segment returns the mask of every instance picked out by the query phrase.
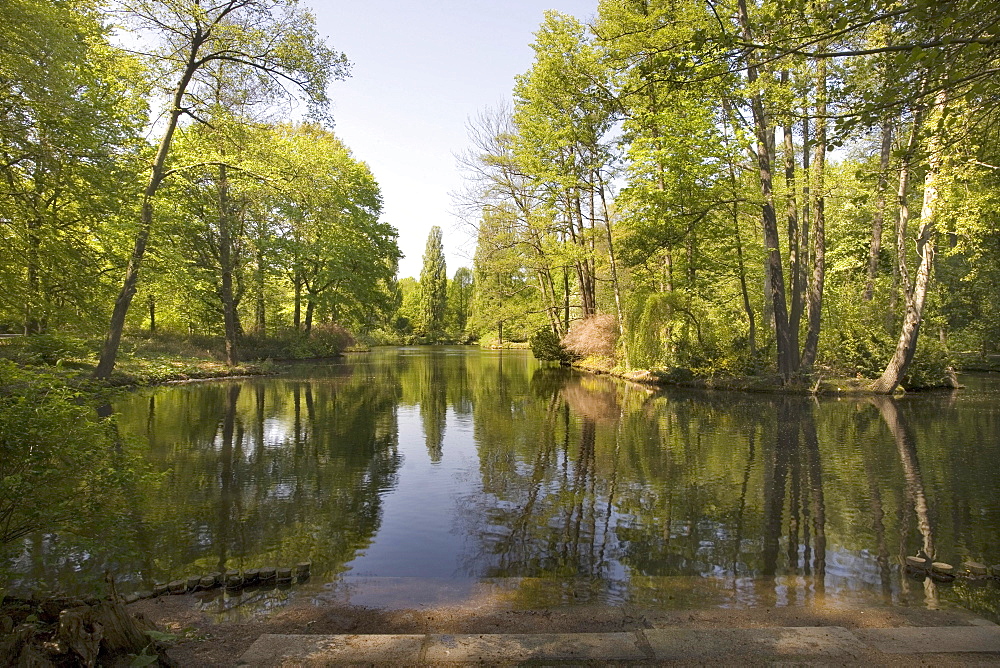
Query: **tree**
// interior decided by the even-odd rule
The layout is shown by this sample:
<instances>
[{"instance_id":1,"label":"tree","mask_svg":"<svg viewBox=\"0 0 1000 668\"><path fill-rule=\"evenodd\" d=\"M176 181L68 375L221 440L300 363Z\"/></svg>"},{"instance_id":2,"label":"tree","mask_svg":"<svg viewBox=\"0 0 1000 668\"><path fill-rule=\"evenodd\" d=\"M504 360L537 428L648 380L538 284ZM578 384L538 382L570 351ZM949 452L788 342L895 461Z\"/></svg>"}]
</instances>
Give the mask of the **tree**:
<instances>
[{"instance_id":1,"label":"tree","mask_svg":"<svg viewBox=\"0 0 1000 668\"><path fill-rule=\"evenodd\" d=\"M125 19L134 24L139 34L159 40L159 48L148 54L162 71L161 78L173 82L164 92L169 99L166 120L141 201L140 216L125 274L94 375L97 379L108 377L113 369L128 310L136 291L141 267L154 221L155 197L164 179L180 167L168 169L167 164L174 135L184 115L197 120L204 111L201 104L205 87L211 88L212 65L225 62L235 76L244 73L257 79L258 104L266 105L279 99L292 97L294 90L304 94L314 112L321 114L327 101L326 86L330 79L347 76L347 64L344 56L330 50L316 34L312 15L299 8L295 0L227 0L207 8L197 0L180 0L167 6L153 0L130 0L122 4Z\"/></svg>"},{"instance_id":2,"label":"tree","mask_svg":"<svg viewBox=\"0 0 1000 668\"><path fill-rule=\"evenodd\" d=\"M544 311L553 332L561 337L568 329L570 288L568 274L571 266L544 186L525 172L514 151L518 141L518 131L508 108L488 109L468 124L468 129L473 148L459 159L469 186L460 199L468 224L476 233L480 247L476 255L476 272L502 271L512 263L525 267L526 278L536 287L538 304L531 309Z\"/></svg>"},{"instance_id":3,"label":"tree","mask_svg":"<svg viewBox=\"0 0 1000 668\"><path fill-rule=\"evenodd\" d=\"M448 284L447 302L449 317L449 321L455 332L455 338L461 338L466 332L471 312L474 289L474 274L468 267L459 267Z\"/></svg>"},{"instance_id":4,"label":"tree","mask_svg":"<svg viewBox=\"0 0 1000 668\"><path fill-rule=\"evenodd\" d=\"M441 227L433 226L428 236L420 278L420 328L429 339L438 339L443 335L445 323L447 302L447 277Z\"/></svg>"},{"instance_id":5,"label":"tree","mask_svg":"<svg viewBox=\"0 0 1000 668\"><path fill-rule=\"evenodd\" d=\"M602 235L609 263L613 296L617 312L621 315L621 303L608 202L613 174L613 144L609 136L615 120L605 99L608 73L599 56L600 52L582 24L575 18L549 10L534 37L535 62L530 70L516 78L514 120L518 131L514 139L514 153L521 171L539 186L552 213L548 233L558 238L564 246L563 253L575 270L583 317L597 313L597 246Z\"/></svg>"},{"instance_id":6,"label":"tree","mask_svg":"<svg viewBox=\"0 0 1000 668\"><path fill-rule=\"evenodd\" d=\"M371 327L376 317L390 309L392 285L400 253L396 241L396 229L380 221L382 202L379 187L367 165L355 159L349 150L332 132L314 124L279 127L275 138L278 146L283 147L274 160L278 165L276 174L281 180L282 208L289 224L285 236L286 247L292 255L288 270L294 284L297 314L301 297L306 297L306 311L303 329L308 333L318 308L333 321L357 323L363 327Z\"/></svg>"},{"instance_id":7,"label":"tree","mask_svg":"<svg viewBox=\"0 0 1000 668\"><path fill-rule=\"evenodd\" d=\"M140 68L133 57L110 48L104 18L87 2L52 3L25 0L0 3L3 19L0 30L0 154L0 280L6 286L0 297L0 320L18 323L25 334L42 333L50 326L72 323L85 330L94 326L94 315L102 313L108 287L101 274L113 251L106 243L114 238L118 218L129 210L127 190L120 184L132 182L138 163L145 106L139 81Z\"/></svg>"}]
</instances>

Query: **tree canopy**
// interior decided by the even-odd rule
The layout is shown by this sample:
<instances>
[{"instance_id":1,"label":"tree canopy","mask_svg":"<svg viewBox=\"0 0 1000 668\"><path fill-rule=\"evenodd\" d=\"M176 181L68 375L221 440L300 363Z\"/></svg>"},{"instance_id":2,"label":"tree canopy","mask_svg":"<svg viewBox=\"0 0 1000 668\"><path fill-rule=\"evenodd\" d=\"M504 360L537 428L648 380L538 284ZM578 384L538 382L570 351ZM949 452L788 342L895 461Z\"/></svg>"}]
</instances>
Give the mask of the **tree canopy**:
<instances>
[{"instance_id":1,"label":"tree canopy","mask_svg":"<svg viewBox=\"0 0 1000 668\"><path fill-rule=\"evenodd\" d=\"M619 329L613 363L625 368L682 367L705 373L775 373L788 382L804 372L882 376L872 388L889 393L898 386L943 383L951 351L993 351L997 339L983 336L989 326L958 305L955 296L987 288L971 264L997 229L995 215L979 207L979 194L996 178L996 67L1000 59L1000 11L983 3L793 2L734 0L718 3L603 0L590 26L556 12L547 13L536 34L534 64L513 82L514 108L486 112L469 127L473 149L461 159L469 180L459 205L478 236L476 304L494 314L497 300L513 311L503 317L473 318L483 336L503 322L529 332L545 327L562 338L575 322L603 313L615 316ZM930 322L934 335L917 338Z\"/></svg>"},{"instance_id":2,"label":"tree canopy","mask_svg":"<svg viewBox=\"0 0 1000 668\"><path fill-rule=\"evenodd\" d=\"M0 329L11 332L95 335L103 329L107 333L96 375L105 378L112 370L124 332L224 334L227 361L237 363L241 348L259 348L261 336L308 336L317 323L363 332L382 323L395 310L396 230L381 219L382 195L370 170L334 135L328 107L328 83L349 75L349 61L317 35L312 14L293 0L229 0L209 7L195 1L118 3L109 8L84 0L54 3L37 0L4 1L0 61L0 170L4 185L0 207L0 279L10 288L0 295ZM139 295L141 308L130 308Z\"/></svg>"}]
</instances>

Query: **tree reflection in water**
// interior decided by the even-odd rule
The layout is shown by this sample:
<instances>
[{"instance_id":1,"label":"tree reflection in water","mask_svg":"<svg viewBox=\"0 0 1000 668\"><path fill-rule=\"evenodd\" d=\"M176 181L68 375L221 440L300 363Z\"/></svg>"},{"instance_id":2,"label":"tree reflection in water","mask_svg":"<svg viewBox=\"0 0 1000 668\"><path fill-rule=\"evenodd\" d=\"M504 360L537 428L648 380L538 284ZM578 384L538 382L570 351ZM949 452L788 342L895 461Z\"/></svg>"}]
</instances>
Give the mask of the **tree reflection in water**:
<instances>
[{"instance_id":1,"label":"tree reflection in water","mask_svg":"<svg viewBox=\"0 0 1000 668\"><path fill-rule=\"evenodd\" d=\"M556 595L654 601L679 596L674 587L684 581L692 588L703 588L705 575L717 581L716 602L752 601L770 605L818 602L829 596L877 596L894 603L906 600L909 583L901 576L901 557L916 550L907 537L908 516L915 515L922 548L933 553L931 522L917 462L914 437L890 400L875 400L883 420L862 402L832 402L800 397L672 391L655 394L605 378L585 376L564 369L541 368L531 378L537 414L505 427L506 438L479 442L483 489L462 505L463 529L475 538L462 563L472 576L532 578L522 589L538 586L537 580L561 581ZM885 512L886 499L896 507L903 496L909 499L902 515ZM899 535L899 549L892 552L887 534ZM476 420L489 420L478 405ZM883 419L893 439L885 439Z\"/></svg>"},{"instance_id":2,"label":"tree reflection in water","mask_svg":"<svg viewBox=\"0 0 1000 668\"><path fill-rule=\"evenodd\" d=\"M289 376L158 389L124 398L114 406L123 435L147 443L148 461L160 474L149 487L131 492L129 528L106 554L81 550L69 535L28 540L23 573L51 574L72 563L63 579L69 591L89 567L137 575L142 584L225 568L288 564L311 559L317 581L325 581L348 568L372 577L416 574L426 565L453 579L507 578L521 603L602 599L669 605L784 605L875 598L894 604L933 605L950 590L925 589L901 574L901 558L918 550L956 561L967 558L996 563L1000 518L1000 472L985 463L1000 459L1000 410L993 395L857 400L674 390L660 392L559 367L542 366L519 352L433 348L389 350L332 364L308 366ZM401 416L405 417L405 442L400 443Z\"/></svg>"},{"instance_id":3,"label":"tree reflection in water","mask_svg":"<svg viewBox=\"0 0 1000 668\"><path fill-rule=\"evenodd\" d=\"M86 592L100 582L105 567L118 575L122 590L149 588L155 582L229 569L313 562L313 573L322 576L338 572L376 534L380 521L382 494L393 486L400 462L395 417L398 385L370 382L365 371L342 366L329 376L306 379L266 379L197 384L128 395L115 406L124 435L147 442L149 462L158 473L144 489L134 491L129 529L137 534L131 547L108 555L92 552L82 563L73 556L80 553L72 535L58 536L51 547L31 557L48 578L45 586L71 593ZM77 563L71 570L58 567L69 560Z\"/></svg>"}]
</instances>

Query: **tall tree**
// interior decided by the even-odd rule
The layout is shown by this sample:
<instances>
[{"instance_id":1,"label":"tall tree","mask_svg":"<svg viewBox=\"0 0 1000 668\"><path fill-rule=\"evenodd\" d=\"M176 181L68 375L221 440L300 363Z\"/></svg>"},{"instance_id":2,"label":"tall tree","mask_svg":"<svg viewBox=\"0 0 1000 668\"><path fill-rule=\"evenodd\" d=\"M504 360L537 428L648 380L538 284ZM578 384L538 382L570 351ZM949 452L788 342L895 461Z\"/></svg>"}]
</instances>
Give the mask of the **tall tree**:
<instances>
[{"instance_id":1,"label":"tall tree","mask_svg":"<svg viewBox=\"0 0 1000 668\"><path fill-rule=\"evenodd\" d=\"M111 252L103 242L113 237L120 215L128 213L128 192L120 184L132 182L142 148L140 134L147 107L142 97L141 70L133 57L109 47L109 30L91 2L77 1L53 3L39 0L9 0L0 3L0 121L0 280L6 286L0 295L0 319L19 322L26 334L41 333L51 324L74 324L90 330L95 314L102 314L107 286L101 275Z\"/></svg>"},{"instance_id":2,"label":"tall tree","mask_svg":"<svg viewBox=\"0 0 1000 668\"><path fill-rule=\"evenodd\" d=\"M607 200L610 196L608 184L612 181L613 145L609 136L614 120L602 91L608 90L607 71L599 57L600 52L582 24L570 16L549 10L535 35L535 62L530 70L517 78L514 91L515 101L514 120L518 129L515 141L515 153L522 170L541 187L556 218L552 227L566 246L566 253L575 270L582 314L588 316L597 312L598 258L597 249L603 226L611 271L614 296L619 296L615 273L611 224Z\"/></svg>"},{"instance_id":3,"label":"tall tree","mask_svg":"<svg viewBox=\"0 0 1000 668\"><path fill-rule=\"evenodd\" d=\"M448 309L451 322L454 326L456 336L462 336L466 331L471 311L474 287L474 274L468 267L458 267L448 285Z\"/></svg>"},{"instance_id":4,"label":"tall tree","mask_svg":"<svg viewBox=\"0 0 1000 668\"><path fill-rule=\"evenodd\" d=\"M441 228L433 225L427 239L420 279L420 326L426 336L435 340L442 336L445 324L447 301L447 273L443 245Z\"/></svg>"},{"instance_id":5,"label":"tall tree","mask_svg":"<svg viewBox=\"0 0 1000 668\"><path fill-rule=\"evenodd\" d=\"M139 34L157 41L158 48L148 54L162 71L162 80L173 82L164 92L169 101L162 133L141 200L140 216L122 286L115 304L108 330L94 374L95 378L107 378L113 370L128 310L136 291L141 268L154 222L155 197L165 177L171 173L167 166L174 135L184 115L196 119L202 114L200 89L211 84L212 65L221 62L227 63L234 73L242 71L254 76L259 84L257 102L264 104L298 93L303 93L316 113L321 113L327 101L326 86L331 78L347 76L347 64L344 56L329 49L315 31L313 17L293 0L229 0L207 7L198 0L179 0L168 5L154 0L129 0L122 3L124 18L135 26Z\"/></svg>"}]
</instances>

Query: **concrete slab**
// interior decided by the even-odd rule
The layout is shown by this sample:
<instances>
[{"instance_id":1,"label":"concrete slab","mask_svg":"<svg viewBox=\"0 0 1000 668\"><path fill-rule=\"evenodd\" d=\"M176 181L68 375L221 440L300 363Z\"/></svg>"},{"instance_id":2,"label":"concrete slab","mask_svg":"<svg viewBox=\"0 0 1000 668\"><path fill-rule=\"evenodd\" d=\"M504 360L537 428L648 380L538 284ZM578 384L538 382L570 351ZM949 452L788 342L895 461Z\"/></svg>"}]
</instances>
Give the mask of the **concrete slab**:
<instances>
[{"instance_id":1,"label":"concrete slab","mask_svg":"<svg viewBox=\"0 0 1000 668\"><path fill-rule=\"evenodd\" d=\"M860 658L866 649L851 632L841 627L779 627L772 628L696 630L690 629L655 629L642 631L658 660L671 661L706 661L739 657L746 660L761 659L781 660L804 659L839 659Z\"/></svg>"},{"instance_id":2,"label":"concrete slab","mask_svg":"<svg viewBox=\"0 0 1000 668\"><path fill-rule=\"evenodd\" d=\"M238 665L258 667L289 666L321 666L340 663L371 663L399 665L419 663L421 647L426 636L420 635L288 635L266 634L259 637L241 657Z\"/></svg>"},{"instance_id":3,"label":"concrete slab","mask_svg":"<svg viewBox=\"0 0 1000 668\"><path fill-rule=\"evenodd\" d=\"M954 653L1000 653L1000 626L953 626L951 627L905 627L882 629L860 629L854 631L855 636L880 652L891 654Z\"/></svg>"},{"instance_id":4,"label":"concrete slab","mask_svg":"<svg viewBox=\"0 0 1000 668\"><path fill-rule=\"evenodd\" d=\"M380 665L449 664L472 664L491 665L536 662L578 663L584 665L624 662L745 663L799 662L842 663L870 662L884 655L911 655L907 661L924 660L926 655L959 655L971 660L970 653L991 654L990 661L1000 660L1000 626L953 626L949 627L907 627L848 630L842 627L788 627L700 629L650 629L634 632L514 634L344 635L262 635L241 657L238 665L259 667L323 666L349 664Z\"/></svg>"},{"instance_id":5,"label":"concrete slab","mask_svg":"<svg viewBox=\"0 0 1000 668\"><path fill-rule=\"evenodd\" d=\"M424 660L429 663L477 663L492 664L531 661L639 661L650 658L638 645L637 636L632 633L557 633L553 634L526 634L430 635Z\"/></svg>"}]
</instances>

